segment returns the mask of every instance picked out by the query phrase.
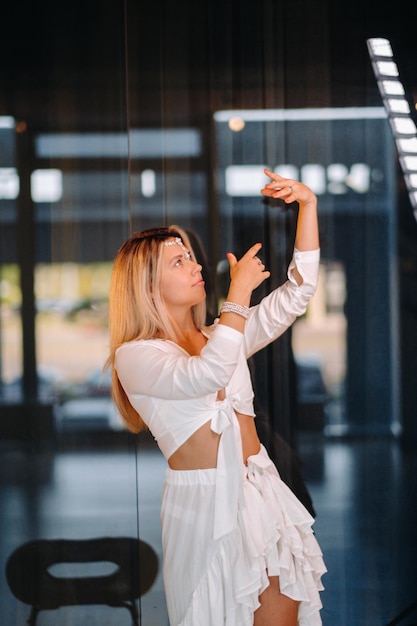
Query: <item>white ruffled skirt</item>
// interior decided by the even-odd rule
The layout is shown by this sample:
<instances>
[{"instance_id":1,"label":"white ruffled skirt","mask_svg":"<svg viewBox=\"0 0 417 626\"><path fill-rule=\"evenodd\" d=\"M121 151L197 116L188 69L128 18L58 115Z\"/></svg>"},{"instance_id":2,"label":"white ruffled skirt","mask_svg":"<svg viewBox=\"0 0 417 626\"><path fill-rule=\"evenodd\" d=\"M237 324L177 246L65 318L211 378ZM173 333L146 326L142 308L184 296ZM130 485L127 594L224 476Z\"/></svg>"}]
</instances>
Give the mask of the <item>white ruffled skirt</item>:
<instances>
[{"instance_id":1,"label":"white ruffled skirt","mask_svg":"<svg viewBox=\"0 0 417 626\"><path fill-rule=\"evenodd\" d=\"M279 576L281 592L299 602L298 626L321 626L320 616L321 602L318 591L324 590L320 578L326 571L321 551L312 530L314 519L280 478L277 470L263 446L259 454L249 457L239 505L237 528L217 540L213 540L214 506L216 469L184 471L167 470L161 512L163 548L163 572L170 626L253 626L254 612L259 606L259 596L269 584L268 576Z\"/></svg>"}]
</instances>

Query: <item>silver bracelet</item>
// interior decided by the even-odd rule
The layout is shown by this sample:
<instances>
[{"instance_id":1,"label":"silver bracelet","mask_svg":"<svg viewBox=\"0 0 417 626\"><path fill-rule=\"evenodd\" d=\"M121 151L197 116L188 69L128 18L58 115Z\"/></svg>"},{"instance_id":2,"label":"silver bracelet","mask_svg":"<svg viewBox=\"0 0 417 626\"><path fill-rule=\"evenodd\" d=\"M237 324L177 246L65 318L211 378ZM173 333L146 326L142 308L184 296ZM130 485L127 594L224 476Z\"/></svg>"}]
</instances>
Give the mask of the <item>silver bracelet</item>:
<instances>
[{"instance_id":1,"label":"silver bracelet","mask_svg":"<svg viewBox=\"0 0 417 626\"><path fill-rule=\"evenodd\" d=\"M225 301L222 306L220 310L220 314L229 312L234 313L243 317L247 319L249 315L249 307L232 302Z\"/></svg>"}]
</instances>

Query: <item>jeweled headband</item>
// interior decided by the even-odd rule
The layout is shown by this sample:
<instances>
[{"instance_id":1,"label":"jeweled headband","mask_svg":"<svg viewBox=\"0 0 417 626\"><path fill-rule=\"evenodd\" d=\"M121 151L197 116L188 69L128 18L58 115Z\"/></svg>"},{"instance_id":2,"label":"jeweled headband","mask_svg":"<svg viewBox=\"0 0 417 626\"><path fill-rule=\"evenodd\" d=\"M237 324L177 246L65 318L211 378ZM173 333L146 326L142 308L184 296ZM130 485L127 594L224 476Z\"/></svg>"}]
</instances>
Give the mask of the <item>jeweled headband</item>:
<instances>
[{"instance_id":1,"label":"jeweled headband","mask_svg":"<svg viewBox=\"0 0 417 626\"><path fill-rule=\"evenodd\" d=\"M190 260L192 257L190 252L185 246L179 233L176 231L167 227L160 227L146 230L132 235L131 239L136 241L141 240L150 239L165 240L163 239L174 238L169 241L165 241L164 246L179 245L183 252L185 260Z\"/></svg>"},{"instance_id":2,"label":"jeweled headband","mask_svg":"<svg viewBox=\"0 0 417 626\"><path fill-rule=\"evenodd\" d=\"M178 235L176 238L164 242L164 246L168 246L177 245L182 249L184 256L184 257L187 261L188 260L192 259L191 254L184 244L182 240Z\"/></svg>"}]
</instances>

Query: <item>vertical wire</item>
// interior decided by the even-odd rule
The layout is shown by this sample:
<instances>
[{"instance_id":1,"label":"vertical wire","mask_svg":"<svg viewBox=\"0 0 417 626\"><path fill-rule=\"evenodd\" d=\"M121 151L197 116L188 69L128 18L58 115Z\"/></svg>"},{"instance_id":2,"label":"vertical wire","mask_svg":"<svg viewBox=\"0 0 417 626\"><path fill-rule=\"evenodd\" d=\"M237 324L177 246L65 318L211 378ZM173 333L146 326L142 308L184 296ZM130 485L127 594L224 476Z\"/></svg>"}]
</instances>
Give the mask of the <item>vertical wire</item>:
<instances>
[{"instance_id":1,"label":"vertical wire","mask_svg":"<svg viewBox=\"0 0 417 626\"><path fill-rule=\"evenodd\" d=\"M129 223L129 234L132 234L133 224L132 193L132 183L131 160L130 128L131 121L130 112L129 81L130 83L129 68L128 32L127 14L128 12L127 5L127 0L124 0L123 7L123 24L124 56L125 78L124 84L125 88L126 123L127 141L127 167L128 189L128 201Z\"/></svg>"},{"instance_id":2,"label":"vertical wire","mask_svg":"<svg viewBox=\"0 0 417 626\"><path fill-rule=\"evenodd\" d=\"M267 429L268 437L268 447L274 454L274 436L276 419L275 394L273 393L274 385L273 375L274 369L274 356L273 347L269 346L265 353L266 364L267 419L271 427ZM269 36L269 25L274 22L274 12L265 0L265 5L262 23L264 37L260 40L266 42L262 49L262 71L261 75L262 87L262 105L265 109L268 105L267 82L266 78L268 57L266 46L273 46L273 38ZM268 202L263 202L263 235L266 245L265 255L269 266L272 271L272 252L275 248L271 239L275 231L275 228L270 228L271 224L270 211ZM262 136L261 134L263 161L269 167L273 167L274 163L270 163L271 157L271 152L275 154L275 150L270 148L269 134L266 128L274 122L264 122L262 125ZM271 57L271 51L269 51L269 60ZM272 85L275 86L275 80ZM275 98L273 103L275 106Z\"/></svg>"},{"instance_id":3,"label":"vertical wire","mask_svg":"<svg viewBox=\"0 0 417 626\"><path fill-rule=\"evenodd\" d=\"M162 221L163 225L167 225L168 210L167 191L166 179L167 175L167 158L164 152L164 130L166 126L165 95L164 91L165 77L165 69L167 54L167 47L165 35L165 28L166 18L164 11L159 22L160 26L160 48L161 52L160 61L160 70L159 74L160 80L160 96L161 118L160 124L162 141L161 168L162 200Z\"/></svg>"},{"instance_id":4,"label":"vertical wire","mask_svg":"<svg viewBox=\"0 0 417 626\"><path fill-rule=\"evenodd\" d=\"M295 439L295 431L297 427L296 373L293 349L292 345L293 339L293 327L291 325L281 346L284 353L280 360L281 364L285 362L287 366L285 370L285 382L286 392L284 396L285 400L285 408L281 406L281 410L286 413L281 421L282 429L282 435L291 448L295 448L296 444ZM283 258L285 264L288 266L292 252L294 241L293 237L294 233L294 224L298 215L298 205L297 208L286 208L283 223L285 248ZM282 71L283 73L283 109L288 108L286 53L287 51L288 39L283 35L282 53L283 57ZM286 119L282 122L283 126L283 156L288 155L288 122ZM283 11L284 23L285 25L286 5L286 0L284 0Z\"/></svg>"},{"instance_id":5,"label":"vertical wire","mask_svg":"<svg viewBox=\"0 0 417 626\"><path fill-rule=\"evenodd\" d=\"M266 425L261 432L264 443L272 455L274 452L274 447L273 426L274 422L273 413L273 394L271 391L273 388L273 358L270 345L265 350L264 355L257 357L265 362L264 372L265 380L265 396L264 405L262 408L265 414ZM268 108L267 79L268 49L271 45L271 39L268 27L273 20L273 11L268 10L268 0L264 0L261 5L262 13L260 27L261 31L259 39L263 44L261 49L260 60L260 107L263 109ZM270 239L271 235L270 228L269 207L267 201L262 201L261 205L262 209L262 227L263 255L265 264L272 270L271 243ZM270 160L270 154L267 127L270 122L259 122L260 126L260 134L259 139L262 143L261 150L263 164L273 168L273 164ZM264 296L267 290L263 284ZM272 273L269 281L272 281Z\"/></svg>"},{"instance_id":6,"label":"vertical wire","mask_svg":"<svg viewBox=\"0 0 417 626\"><path fill-rule=\"evenodd\" d=\"M127 137L127 168L128 190L129 235L132 235L133 225L132 187L132 175L130 129L131 123L130 108L129 85L130 81L129 68L128 30L128 13L127 0L123 1L123 30L124 52L125 84L126 127ZM140 540L140 521L139 506L140 502L139 493L139 470L137 436L134 441L135 489L136 519L136 533L138 541ZM140 595L137 601L138 607L139 623L142 623L142 609L141 598ZM140 578L140 563L138 563L138 575ZM139 554L139 549L137 555Z\"/></svg>"},{"instance_id":7,"label":"vertical wire","mask_svg":"<svg viewBox=\"0 0 417 626\"><path fill-rule=\"evenodd\" d=\"M137 537L140 541L140 526L139 503L139 469L138 456L139 452L137 443L138 439L136 435L134 448L135 468L135 478L136 510L136 527ZM139 624L143 623L142 622L142 611L141 596L139 596L138 601ZM139 570L139 574L138 575L140 579L140 563L138 566ZM140 580L139 581L140 586Z\"/></svg>"},{"instance_id":8,"label":"vertical wire","mask_svg":"<svg viewBox=\"0 0 417 626\"><path fill-rule=\"evenodd\" d=\"M262 108L286 108L287 95L285 90L286 54L285 21L286 7L285 0L281 8L279 21L277 16L276 3L265 0L262 24L264 45L262 49ZM291 379L292 356L291 349L291 328L278 345L271 345L266 351L268 412L271 425L269 445L272 451L275 447L273 434L277 431L292 445L292 432L291 423L292 403L291 399L293 386ZM283 217L275 214L281 209L277 207L270 208L265 202L263 214L263 233L266 245L266 257L275 277L273 288L282 282L282 270L273 266L278 261L275 255L277 230L278 228L279 241L283 246L283 253L279 254L279 262L288 263L289 245L292 221L287 212L293 210L286 208ZM277 152L275 147L277 122L264 122L262 130L262 152L264 161L271 169L277 164L270 161L276 160ZM277 361L280 366L279 371L281 385L287 391L277 399L275 375ZM287 135L286 122L282 120L281 154L287 155ZM269 66L276 67L276 71L282 72L282 80L277 80L274 76L271 81L267 80ZM277 84L283 85L283 93L277 102ZM281 42L279 64L277 57L276 42ZM274 36L275 28L279 25L281 36ZM273 94L267 93L267 89L273 89ZM273 132L268 132L271 125ZM288 367L281 367L285 362Z\"/></svg>"},{"instance_id":9,"label":"vertical wire","mask_svg":"<svg viewBox=\"0 0 417 626\"><path fill-rule=\"evenodd\" d=\"M206 0L205 11L207 28L206 33L207 59L206 74L207 78L206 87L208 93L207 97L209 117L207 127L207 158L206 162L207 186L207 199L208 247L211 257L211 272L212 294L210 303L215 314L217 313L219 297L219 282L217 278L217 268L221 252L221 247L219 235L221 228L220 212L217 183L218 169L218 160L216 136L216 129L213 114L216 109L216 100L213 87L215 83L214 52L214 39L215 27L214 10L209 0Z\"/></svg>"}]
</instances>

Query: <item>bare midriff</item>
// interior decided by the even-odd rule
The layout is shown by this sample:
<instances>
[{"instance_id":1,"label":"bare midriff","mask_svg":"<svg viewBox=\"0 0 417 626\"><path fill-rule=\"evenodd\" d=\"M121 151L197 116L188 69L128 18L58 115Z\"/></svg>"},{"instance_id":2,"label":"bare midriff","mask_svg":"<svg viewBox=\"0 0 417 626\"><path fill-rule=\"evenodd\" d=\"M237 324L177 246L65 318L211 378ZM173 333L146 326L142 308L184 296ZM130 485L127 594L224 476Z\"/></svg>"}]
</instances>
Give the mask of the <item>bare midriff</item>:
<instances>
[{"instance_id":1,"label":"bare midriff","mask_svg":"<svg viewBox=\"0 0 417 626\"><path fill-rule=\"evenodd\" d=\"M215 468L217 463L217 457L220 435L212 431L210 421L209 421L201 427L170 457L168 463L170 468L176 470L185 470L206 469ZM246 463L248 457L258 453L260 449L260 442L257 434L253 416L236 413L240 426L242 441L242 449L244 462Z\"/></svg>"},{"instance_id":2,"label":"bare midriff","mask_svg":"<svg viewBox=\"0 0 417 626\"><path fill-rule=\"evenodd\" d=\"M168 461L169 468L176 470L185 470L208 469L217 467L217 458L220 435L212 431L210 420L201 427L183 444L172 454ZM249 456L256 454L260 451L260 442L257 434L254 417L236 412L241 432L243 458L245 465ZM192 344L184 343L178 344L191 355L199 354L207 339L199 331L197 337ZM225 389L220 389L217 394L217 400L222 401L226 398L226 393Z\"/></svg>"}]
</instances>

